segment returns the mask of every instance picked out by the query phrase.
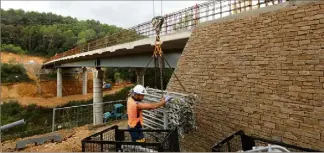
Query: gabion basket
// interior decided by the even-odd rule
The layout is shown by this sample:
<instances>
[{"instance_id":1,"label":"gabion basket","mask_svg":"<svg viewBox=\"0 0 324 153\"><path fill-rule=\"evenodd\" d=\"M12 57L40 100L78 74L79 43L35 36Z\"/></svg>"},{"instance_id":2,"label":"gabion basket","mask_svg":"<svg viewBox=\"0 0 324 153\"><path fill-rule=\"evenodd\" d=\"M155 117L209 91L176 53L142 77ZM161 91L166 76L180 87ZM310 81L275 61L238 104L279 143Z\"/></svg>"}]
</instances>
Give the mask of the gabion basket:
<instances>
[{"instance_id":1,"label":"gabion basket","mask_svg":"<svg viewBox=\"0 0 324 153\"><path fill-rule=\"evenodd\" d=\"M244 131L241 130L226 138L212 147L212 152L239 152L250 151L256 146L268 146L269 144L274 145L278 145L284 147L290 151L291 152L319 152L321 151L310 149L288 144L277 141L269 140L257 137L245 135Z\"/></svg>"},{"instance_id":2,"label":"gabion basket","mask_svg":"<svg viewBox=\"0 0 324 153\"><path fill-rule=\"evenodd\" d=\"M129 133L132 130L124 129L118 129L118 125L116 125L109 128L94 134L90 136L85 138L81 141L82 145L82 152L180 152L178 136L178 132L177 128L169 130L152 130L148 129L140 130L143 132L146 142L132 142L131 137Z\"/></svg>"}]
</instances>

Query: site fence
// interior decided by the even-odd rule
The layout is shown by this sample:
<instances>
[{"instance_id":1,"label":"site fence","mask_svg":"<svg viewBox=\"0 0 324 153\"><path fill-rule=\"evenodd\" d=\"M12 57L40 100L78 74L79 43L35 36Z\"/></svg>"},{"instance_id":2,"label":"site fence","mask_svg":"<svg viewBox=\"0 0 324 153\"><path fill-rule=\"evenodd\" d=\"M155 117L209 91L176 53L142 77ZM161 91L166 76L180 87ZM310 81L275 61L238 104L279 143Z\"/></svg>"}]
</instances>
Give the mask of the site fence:
<instances>
[{"instance_id":1,"label":"site fence","mask_svg":"<svg viewBox=\"0 0 324 153\"><path fill-rule=\"evenodd\" d=\"M161 32L161 35L171 34L179 31L188 30L192 30L197 24L216 19L222 18L230 15L248 11L286 2L287 0L212 0L187 8L183 9L179 11L164 15L164 21ZM62 53L56 55L48 59L46 62L72 55L103 48L119 44L125 43L142 39L155 36L155 31L152 26L151 21L148 21L143 23L107 36L92 41Z\"/></svg>"},{"instance_id":2,"label":"site fence","mask_svg":"<svg viewBox=\"0 0 324 153\"><path fill-rule=\"evenodd\" d=\"M84 105L81 105L66 107L53 108L52 128L52 132L62 129L67 129L93 123L93 104L88 104ZM117 100L119 101L115 101L103 102L103 113L108 112L112 112L114 105L115 104L119 103L124 105L124 112L126 112L126 100Z\"/></svg>"}]
</instances>

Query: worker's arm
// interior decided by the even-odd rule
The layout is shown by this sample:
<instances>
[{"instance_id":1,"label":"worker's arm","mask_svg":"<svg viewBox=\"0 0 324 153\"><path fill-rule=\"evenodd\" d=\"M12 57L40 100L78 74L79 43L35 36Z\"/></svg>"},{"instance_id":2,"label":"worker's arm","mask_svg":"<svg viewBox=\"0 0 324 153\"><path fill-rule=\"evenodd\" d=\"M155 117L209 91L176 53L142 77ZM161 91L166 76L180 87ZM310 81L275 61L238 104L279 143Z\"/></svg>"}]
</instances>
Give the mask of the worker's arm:
<instances>
[{"instance_id":1,"label":"worker's arm","mask_svg":"<svg viewBox=\"0 0 324 153\"><path fill-rule=\"evenodd\" d=\"M139 103L137 104L137 108L141 110L146 110L155 109L165 105L165 103L166 103L164 98L162 98L160 102L156 103Z\"/></svg>"}]
</instances>

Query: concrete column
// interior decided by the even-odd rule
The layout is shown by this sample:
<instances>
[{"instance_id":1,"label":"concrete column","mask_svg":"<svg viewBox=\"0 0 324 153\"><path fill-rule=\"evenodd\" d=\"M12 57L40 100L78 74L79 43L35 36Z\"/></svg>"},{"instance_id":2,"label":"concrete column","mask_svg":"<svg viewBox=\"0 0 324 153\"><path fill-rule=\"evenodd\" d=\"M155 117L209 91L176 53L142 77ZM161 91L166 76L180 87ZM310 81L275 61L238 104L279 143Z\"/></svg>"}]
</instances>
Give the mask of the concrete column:
<instances>
[{"instance_id":1,"label":"concrete column","mask_svg":"<svg viewBox=\"0 0 324 153\"><path fill-rule=\"evenodd\" d=\"M87 94L87 69L84 67L82 71L82 94L85 95Z\"/></svg>"},{"instance_id":2,"label":"concrete column","mask_svg":"<svg viewBox=\"0 0 324 153\"><path fill-rule=\"evenodd\" d=\"M57 68L57 95L58 99L60 97L62 97L62 68Z\"/></svg>"},{"instance_id":3,"label":"concrete column","mask_svg":"<svg viewBox=\"0 0 324 153\"><path fill-rule=\"evenodd\" d=\"M144 68L136 68L135 70L137 78L138 85L139 84L144 86L144 77L143 72L144 74Z\"/></svg>"},{"instance_id":4,"label":"concrete column","mask_svg":"<svg viewBox=\"0 0 324 153\"><path fill-rule=\"evenodd\" d=\"M103 122L103 92L102 88L103 84L103 70L102 72L101 68L96 68L96 69L93 73L93 114L93 119L94 125L102 124Z\"/></svg>"}]
</instances>

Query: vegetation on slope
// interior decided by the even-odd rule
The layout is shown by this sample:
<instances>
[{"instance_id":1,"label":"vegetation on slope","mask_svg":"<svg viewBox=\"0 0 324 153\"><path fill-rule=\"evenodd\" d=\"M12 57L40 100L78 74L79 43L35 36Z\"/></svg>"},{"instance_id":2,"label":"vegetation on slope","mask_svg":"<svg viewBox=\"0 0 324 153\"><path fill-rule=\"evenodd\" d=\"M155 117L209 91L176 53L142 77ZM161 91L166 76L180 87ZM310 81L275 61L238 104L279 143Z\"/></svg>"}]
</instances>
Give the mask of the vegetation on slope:
<instances>
[{"instance_id":1,"label":"vegetation on slope","mask_svg":"<svg viewBox=\"0 0 324 153\"><path fill-rule=\"evenodd\" d=\"M41 13L32 11L30 12L26 12L20 9L16 10L12 9L6 10L1 9L1 44L20 46L22 50L25 50L27 54L45 56L49 57L54 55L68 50L86 42L112 34L122 30L122 28L113 25L103 24L98 21L92 20L79 21L75 18L69 16L65 17L51 13Z\"/></svg>"},{"instance_id":2,"label":"vegetation on slope","mask_svg":"<svg viewBox=\"0 0 324 153\"><path fill-rule=\"evenodd\" d=\"M96 39L119 32L124 29L111 25L103 24L98 21L91 20L81 21L71 17L65 17L51 13L27 12L20 10L16 10L12 9L6 10L1 9L1 37L2 51L12 52L18 54L25 54L49 57L54 55L57 53L61 53L77 46ZM115 68L106 70L109 77L107 77L106 82L119 82L127 80L134 82L136 82L136 77L135 73L132 69L124 68ZM125 33L119 34L115 41L111 40L116 43L128 42L143 37L138 35L133 31L128 31ZM148 69L145 78L146 86L155 87L154 69ZM169 79L172 73L167 72L164 78L165 82ZM160 83L156 83L159 89ZM163 86L166 87L166 82ZM123 39L119 38L123 36Z\"/></svg>"},{"instance_id":3,"label":"vegetation on slope","mask_svg":"<svg viewBox=\"0 0 324 153\"><path fill-rule=\"evenodd\" d=\"M22 65L18 64L16 64L2 63L1 68L1 82L4 83L9 83L22 82L31 81L31 80L28 76L25 69Z\"/></svg>"},{"instance_id":4,"label":"vegetation on slope","mask_svg":"<svg viewBox=\"0 0 324 153\"><path fill-rule=\"evenodd\" d=\"M27 52L20 47L21 46L16 46L12 44L2 44L1 47L1 51L12 52L10 53L20 54L24 54Z\"/></svg>"},{"instance_id":5,"label":"vegetation on slope","mask_svg":"<svg viewBox=\"0 0 324 153\"><path fill-rule=\"evenodd\" d=\"M53 108L48 108L42 107L35 105L21 106L16 100L11 102L2 104L1 109L2 110L1 115L1 119L2 125L8 124L19 120L24 119L26 124L15 127L3 132L2 133L2 140L6 140L21 137L21 138L31 136L37 134L41 134L51 132L52 128L52 120ZM128 94L131 87L127 87L114 94L104 96L103 101L107 102L108 101L125 100ZM92 123L92 120L88 118L92 118L92 113L87 109L80 108L77 110L79 114L88 117L87 120L83 122L79 122L76 126L79 126ZM56 107L64 107L80 105L89 104L93 103L92 98L91 100L75 101L71 101L68 103L61 106ZM62 116L57 116L54 122L60 123L68 121L75 122L72 118L77 116L71 116L68 118L62 118ZM70 111L70 113L74 113L75 109ZM65 110L69 112L69 109Z\"/></svg>"},{"instance_id":6,"label":"vegetation on slope","mask_svg":"<svg viewBox=\"0 0 324 153\"><path fill-rule=\"evenodd\" d=\"M129 81L135 83L136 83L136 77L135 69L127 68L106 68L104 71L104 80L107 82L116 82ZM156 81L155 78L155 69L153 68L147 68L144 76L145 82L144 80L145 86L148 86L154 88L161 89L160 76L160 72L158 69L156 72ZM163 72L163 89L165 90L170 78L171 78L174 69L166 68Z\"/></svg>"}]
</instances>

